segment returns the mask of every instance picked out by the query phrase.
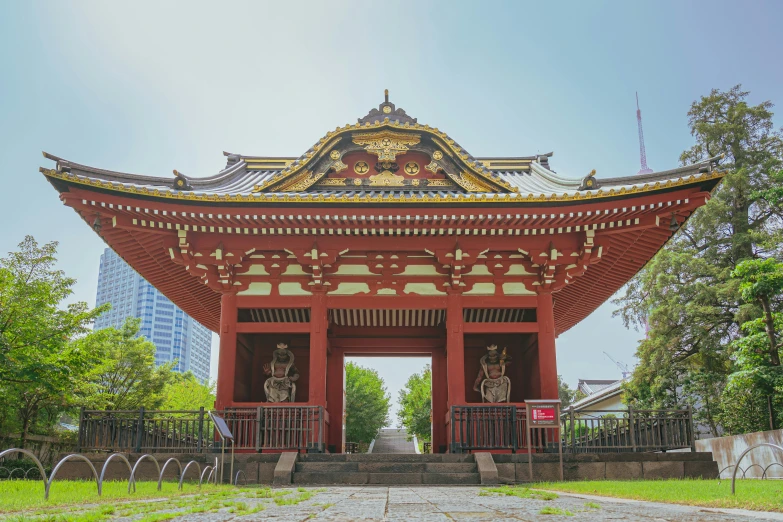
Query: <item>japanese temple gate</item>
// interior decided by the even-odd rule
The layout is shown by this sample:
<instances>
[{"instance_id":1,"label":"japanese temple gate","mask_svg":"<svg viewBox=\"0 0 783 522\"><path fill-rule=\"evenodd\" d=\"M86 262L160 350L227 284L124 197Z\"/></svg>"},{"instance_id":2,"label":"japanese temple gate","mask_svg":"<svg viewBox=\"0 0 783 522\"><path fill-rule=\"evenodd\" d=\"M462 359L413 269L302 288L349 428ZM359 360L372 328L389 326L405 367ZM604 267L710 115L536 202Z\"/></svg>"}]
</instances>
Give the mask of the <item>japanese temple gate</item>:
<instances>
[{"instance_id":1,"label":"japanese temple gate","mask_svg":"<svg viewBox=\"0 0 783 522\"><path fill-rule=\"evenodd\" d=\"M505 346L513 360L506 373L511 381L510 402L523 412L525 400L558 398L555 338L584 319L642 268L695 209L705 204L723 174L714 170L717 158L669 171L626 177L601 178L594 171L579 179L565 179L549 168L550 154L523 157L475 158L441 130L419 123L387 100L356 123L329 132L299 158L262 157L225 153L228 165L214 176L194 179L176 171L171 178L131 175L81 165L45 153L57 166L40 169L70 207L125 260L184 311L221 336L216 409L266 406L263 366L281 341L289 346L300 374L293 406L320 406L326 413L325 446L332 451L343 451L343 358L363 354L424 354L433 357L433 447L437 452L449 449L451 406L481 406L482 396L472 388L488 345Z\"/></svg>"}]
</instances>

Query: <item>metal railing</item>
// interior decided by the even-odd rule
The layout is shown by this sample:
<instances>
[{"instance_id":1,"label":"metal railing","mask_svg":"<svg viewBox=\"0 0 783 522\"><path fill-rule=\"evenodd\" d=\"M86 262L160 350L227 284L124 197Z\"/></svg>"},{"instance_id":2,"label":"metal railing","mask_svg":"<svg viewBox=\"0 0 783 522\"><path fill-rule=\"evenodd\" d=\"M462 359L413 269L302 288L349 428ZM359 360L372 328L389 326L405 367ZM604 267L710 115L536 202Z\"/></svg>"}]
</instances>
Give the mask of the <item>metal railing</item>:
<instances>
[{"instance_id":1,"label":"metal railing","mask_svg":"<svg viewBox=\"0 0 783 522\"><path fill-rule=\"evenodd\" d=\"M221 446L213 421L204 409L187 411L150 411L143 409L137 410L121 410L109 411L81 410L77 451L100 451L138 453L205 453L219 451ZM235 449L256 451L290 449L320 452L324 451L324 427L326 412L320 406L260 406L248 408L233 408L212 412L223 418L234 436Z\"/></svg>"},{"instance_id":2,"label":"metal railing","mask_svg":"<svg viewBox=\"0 0 783 522\"><path fill-rule=\"evenodd\" d=\"M324 437L325 411L322 406L280 406L278 407L257 407L259 425L257 449L290 449L307 450L313 452L324 452Z\"/></svg>"},{"instance_id":3,"label":"metal railing","mask_svg":"<svg viewBox=\"0 0 783 522\"><path fill-rule=\"evenodd\" d=\"M663 451L694 447L695 443L691 410L630 410L565 411L561 417L560 428L535 428L531 430L531 449L535 452L556 452L559 437L563 445L563 451L568 453L637 452ZM452 406L450 414L451 452L501 449L514 451L527 449L527 422L525 409L512 405L497 405L493 406Z\"/></svg>"},{"instance_id":4,"label":"metal railing","mask_svg":"<svg viewBox=\"0 0 783 522\"><path fill-rule=\"evenodd\" d=\"M692 410L639 410L630 408L626 410L616 410L566 411L561 417L562 434L564 451L573 453L594 452L662 451L694 447Z\"/></svg>"},{"instance_id":5,"label":"metal railing","mask_svg":"<svg viewBox=\"0 0 783 522\"><path fill-rule=\"evenodd\" d=\"M513 405L507 406L451 406L451 453L459 453L475 450L506 449L513 450L519 449L517 431L517 408Z\"/></svg>"}]
</instances>

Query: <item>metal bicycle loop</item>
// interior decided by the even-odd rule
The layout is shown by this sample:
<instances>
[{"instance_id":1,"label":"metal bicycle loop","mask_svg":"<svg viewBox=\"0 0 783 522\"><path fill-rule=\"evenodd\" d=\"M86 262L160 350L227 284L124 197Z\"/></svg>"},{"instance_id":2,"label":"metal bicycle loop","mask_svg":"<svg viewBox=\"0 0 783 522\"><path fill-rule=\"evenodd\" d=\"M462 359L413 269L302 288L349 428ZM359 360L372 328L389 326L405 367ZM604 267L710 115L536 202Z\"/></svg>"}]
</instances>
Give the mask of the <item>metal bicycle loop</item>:
<instances>
[{"instance_id":1,"label":"metal bicycle loop","mask_svg":"<svg viewBox=\"0 0 783 522\"><path fill-rule=\"evenodd\" d=\"M133 466L125 455L120 453L112 453L105 461L99 474L91 460L82 454L75 453L69 454L57 462L48 477L41 462L31 451L17 448L11 448L0 452L0 460L9 455L22 454L34 461L37 468L29 468L25 472L24 468L14 468L10 470L5 466L0 466L0 479L5 472L8 480L13 479L15 473L19 472L20 478L28 479L30 472L37 471L44 486L44 498L49 499L51 486L63 464L76 460L86 463L96 481L98 497L101 496L108 466L113 460L118 459L125 463L129 471L128 488L128 493L136 492L136 475L140 464L146 460L150 461L154 464L157 471L157 490L161 492L164 473L169 465L174 462L179 470L178 490L182 490L184 479L188 470L193 466L198 470L198 487L201 488L205 475L208 471L207 482L211 481L213 476L217 479L217 472L218 462L215 458L215 464L206 466L202 469L198 461L192 460L183 467L180 461L176 458L168 458L162 468L156 458L150 454L143 454L138 458ZM240 470L237 474L237 480L240 473L245 474Z\"/></svg>"},{"instance_id":2,"label":"metal bicycle loop","mask_svg":"<svg viewBox=\"0 0 783 522\"><path fill-rule=\"evenodd\" d=\"M740 455L734 467L734 471L732 475L731 491L733 496L735 493L735 487L737 471L740 469L739 465L744 457L752 450L762 447L768 447L783 452L783 447L770 443L759 443L748 448ZM753 464L743 471L743 477L745 476L745 472L753 466L757 466L763 469L764 471L762 478L764 478L766 474L766 469L757 464Z\"/></svg>"}]
</instances>

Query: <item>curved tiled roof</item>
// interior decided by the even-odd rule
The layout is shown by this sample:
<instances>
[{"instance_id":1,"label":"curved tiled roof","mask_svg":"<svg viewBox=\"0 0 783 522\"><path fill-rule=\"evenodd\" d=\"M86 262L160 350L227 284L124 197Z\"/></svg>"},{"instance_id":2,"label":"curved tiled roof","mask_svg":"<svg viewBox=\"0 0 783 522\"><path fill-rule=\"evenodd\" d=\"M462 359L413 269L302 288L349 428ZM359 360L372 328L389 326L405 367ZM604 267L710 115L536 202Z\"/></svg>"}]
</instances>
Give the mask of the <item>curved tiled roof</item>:
<instances>
[{"instance_id":1,"label":"curved tiled roof","mask_svg":"<svg viewBox=\"0 0 783 522\"><path fill-rule=\"evenodd\" d=\"M56 170L41 169L48 177L82 184L97 185L106 189L152 196L187 199L215 199L219 203L223 198L236 197L245 202L265 202L271 197L288 198L292 193L274 192L256 192L254 188L267 182L281 172L281 168L257 168L251 163L254 157L241 156L215 175L203 178L187 178L191 190L181 191L174 186L175 178L154 177L110 171L75 163L44 152L44 156L57 162ZM699 163L648 175L608 178L594 178L599 188L595 190L584 190L584 180L563 177L548 168L548 160L524 158L526 164L507 169L494 171L495 175L513 187L515 193L483 193L474 195L477 201L501 200L508 203L554 200L558 201L590 199L628 193L641 192L657 188L718 178L711 170L718 158L711 158ZM427 201L437 196L441 198L464 197L466 193L458 187L435 191L415 190L408 188L387 188L321 187L315 186L299 194L314 201L319 197L337 195L352 198L356 195L371 198L380 197ZM487 160L479 158L479 162L502 163L498 158ZM520 158L510 158L518 162Z\"/></svg>"},{"instance_id":2,"label":"curved tiled roof","mask_svg":"<svg viewBox=\"0 0 783 522\"><path fill-rule=\"evenodd\" d=\"M44 152L46 158L56 161L56 169L40 169L61 191L69 184L88 185L104 190L133 194L138 197L167 198L224 203L344 203L349 199L355 203L530 203L579 201L645 192L714 179L716 185L720 176L711 172L718 158L711 158L696 164L652 174L600 179L593 172L582 178L565 178L549 168L550 153L536 156L477 158L469 153L443 131L423 124L390 102L387 90L384 102L353 124L330 131L298 158L248 156L224 152L227 159L226 167L212 176L192 179L174 170L174 179L117 172L75 163ZM407 145L434 158L443 157L442 162L432 159L435 172L445 173L446 179L437 184L426 179L417 181L415 186L408 179L399 186L386 186L373 183L317 184L329 171L338 172L347 167L341 162L342 154L361 149L358 139L375 140L387 136L393 139L408 139Z\"/></svg>"}]
</instances>

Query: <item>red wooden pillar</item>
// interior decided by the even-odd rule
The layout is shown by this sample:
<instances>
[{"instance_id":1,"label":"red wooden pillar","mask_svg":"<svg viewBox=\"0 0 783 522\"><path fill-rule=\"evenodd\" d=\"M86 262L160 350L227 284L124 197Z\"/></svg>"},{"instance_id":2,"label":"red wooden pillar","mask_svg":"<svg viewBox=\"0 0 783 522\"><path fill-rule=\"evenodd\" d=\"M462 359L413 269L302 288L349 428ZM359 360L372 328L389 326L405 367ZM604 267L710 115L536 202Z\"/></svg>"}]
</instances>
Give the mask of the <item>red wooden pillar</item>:
<instances>
[{"instance_id":1,"label":"red wooden pillar","mask_svg":"<svg viewBox=\"0 0 783 522\"><path fill-rule=\"evenodd\" d=\"M447 300L447 314L446 318L447 338L447 372L448 406L465 404L465 372L462 297L459 292L449 293Z\"/></svg>"},{"instance_id":2,"label":"red wooden pillar","mask_svg":"<svg viewBox=\"0 0 783 522\"><path fill-rule=\"evenodd\" d=\"M539 363L539 372L541 391L541 399L558 399L557 369L553 304L552 293L538 293L537 300L537 321L539 326L538 339Z\"/></svg>"},{"instance_id":3,"label":"red wooden pillar","mask_svg":"<svg viewBox=\"0 0 783 522\"><path fill-rule=\"evenodd\" d=\"M344 352L342 348L333 348L327 358L327 404L326 406L330 416L329 437L329 445L334 447L336 453L344 453L343 442L344 389Z\"/></svg>"},{"instance_id":4,"label":"red wooden pillar","mask_svg":"<svg viewBox=\"0 0 783 522\"><path fill-rule=\"evenodd\" d=\"M310 334L309 404L314 405L327 406L327 378L327 334L328 320L325 293L313 293L311 301Z\"/></svg>"},{"instance_id":5,"label":"red wooden pillar","mask_svg":"<svg viewBox=\"0 0 783 522\"><path fill-rule=\"evenodd\" d=\"M221 410L230 405L233 399L236 363L237 334L236 330L237 318L237 296L233 293L224 293L221 298L221 312L219 338L220 338L218 369L218 374L216 386L216 393L215 410Z\"/></svg>"},{"instance_id":6,"label":"red wooden pillar","mask_svg":"<svg viewBox=\"0 0 783 522\"><path fill-rule=\"evenodd\" d=\"M447 438L446 427L444 423L448 407L447 388L448 384L445 352L441 349L436 349L432 355L432 445L434 454L440 452L442 447L447 447Z\"/></svg>"}]
</instances>

